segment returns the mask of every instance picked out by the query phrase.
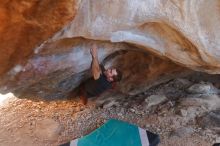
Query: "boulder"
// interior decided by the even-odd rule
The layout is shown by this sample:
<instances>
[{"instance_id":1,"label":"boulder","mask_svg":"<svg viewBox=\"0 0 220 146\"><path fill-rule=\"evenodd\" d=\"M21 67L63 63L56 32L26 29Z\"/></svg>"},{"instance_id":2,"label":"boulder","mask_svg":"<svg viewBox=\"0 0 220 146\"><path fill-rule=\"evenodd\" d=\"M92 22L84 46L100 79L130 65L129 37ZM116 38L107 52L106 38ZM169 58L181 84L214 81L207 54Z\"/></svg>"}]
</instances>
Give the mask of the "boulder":
<instances>
[{"instance_id":1,"label":"boulder","mask_svg":"<svg viewBox=\"0 0 220 146\"><path fill-rule=\"evenodd\" d=\"M135 45L140 46L140 50L149 51L160 56L164 56L179 64L186 66L195 70L204 71L211 73L220 73L220 52L219 54L220 46L219 41L220 37L219 32L220 28L219 9L219 1L217 0L210 1L200 0L196 0L192 1L188 0L179 1L175 0L158 0L154 1L148 0L110 0L106 1L96 0L82 0L80 7L74 20L53 36L51 41L55 41L64 38L69 38L82 36L84 38L100 40L109 40L112 42L126 42Z\"/></svg>"},{"instance_id":2,"label":"boulder","mask_svg":"<svg viewBox=\"0 0 220 146\"><path fill-rule=\"evenodd\" d=\"M152 86L160 82L166 81L175 75L188 71L185 67L195 70L215 74L220 73L219 32L220 28L219 9L219 1L215 0L211 1L199 0L192 1L188 0L179 1L173 0L119 0L109 0L105 1L97 0L69 0L55 1L51 0L39 1L10 1L6 0L1 2L0 7L0 38L1 42L0 47L0 93L4 93L12 92L18 96L23 97L42 97L48 99L68 98L70 92L76 88L81 82L91 76L89 71L91 59L89 49L92 43L96 43L99 48L99 60L108 66L112 66L119 67L123 70L125 75L119 89L127 93L135 94Z\"/></svg>"},{"instance_id":3,"label":"boulder","mask_svg":"<svg viewBox=\"0 0 220 146\"><path fill-rule=\"evenodd\" d=\"M25 63L30 56L34 54L34 48L41 44L73 19L76 13L78 6L78 0L65 0L59 1L47 0L41 1L37 0L31 1L22 0L20 1L0 0L0 22L1 20L0 29L0 67L0 75L7 73L10 69L20 64Z\"/></svg>"}]
</instances>

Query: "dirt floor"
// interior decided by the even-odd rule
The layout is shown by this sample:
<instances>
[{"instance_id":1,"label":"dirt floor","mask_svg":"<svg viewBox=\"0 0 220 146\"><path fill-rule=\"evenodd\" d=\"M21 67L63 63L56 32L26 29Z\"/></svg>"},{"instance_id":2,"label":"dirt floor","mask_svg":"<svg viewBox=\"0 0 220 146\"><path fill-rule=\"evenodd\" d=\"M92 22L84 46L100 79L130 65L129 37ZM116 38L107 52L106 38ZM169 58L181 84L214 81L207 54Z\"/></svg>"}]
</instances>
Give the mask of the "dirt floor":
<instances>
[{"instance_id":1,"label":"dirt floor","mask_svg":"<svg viewBox=\"0 0 220 146\"><path fill-rule=\"evenodd\" d=\"M212 125L204 127L201 123L202 119L212 111L218 109L218 99L220 99L218 95L218 89L206 82L203 82L198 84L187 79L176 79L152 88L139 94L131 96L127 96L120 93L107 93L101 97L92 101L89 101L89 104L85 106L78 102L78 99L54 101L49 102L41 101L37 102L26 99L19 99L10 95L5 101L0 104L0 146L52 146L61 144L89 133L100 126L110 118L118 119L132 123L156 133L160 135L161 141L160 146L210 146L214 143L220 141L218 131L213 130ZM200 97L202 95L207 96L209 100ZM197 85L197 87L193 89L193 85ZM209 91L209 95L205 93ZM217 101L216 105L213 101ZM193 95L193 98L189 97Z\"/></svg>"}]
</instances>

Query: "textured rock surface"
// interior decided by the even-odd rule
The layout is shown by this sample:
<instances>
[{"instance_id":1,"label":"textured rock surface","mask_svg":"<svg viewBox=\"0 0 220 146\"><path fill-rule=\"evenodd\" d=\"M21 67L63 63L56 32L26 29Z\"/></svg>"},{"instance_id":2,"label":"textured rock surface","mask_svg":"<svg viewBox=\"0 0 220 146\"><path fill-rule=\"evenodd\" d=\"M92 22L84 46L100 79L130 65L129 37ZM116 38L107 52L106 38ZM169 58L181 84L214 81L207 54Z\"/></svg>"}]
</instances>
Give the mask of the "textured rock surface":
<instances>
[{"instance_id":1,"label":"textured rock surface","mask_svg":"<svg viewBox=\"0 0 220 146\"><path fill-rule=\"evenodd\" d=\"M91 41L78 38L80 39L64 39L54 43L49 43L39 50L39 52L34 56L24 65L17 66L10 71L5 77L0 84L2 85L2 91L11 91L17 94L19 93L20 97L42 97L46 99L55 99L68 97L70 91L74 89L85 79L91 76L91 72L89 70L91 62L90 47L94 41ZM129 94L129 93L133 94L138 93L140 89L144 90L144 89L157 83L156 80L159 82L173 77L177 73L184 70L184 68L178 66L167 60L163 60L148 53L143 53L135 51L125 51L134 48L126 44L120 43L111 44L111 43L102 41L104 42L97 42L99 50L99 59L106 67L111 66L119 67L123 72L123 81L119 84L118 89L125 93Z\"/></svg>"},{"instance_id":2,"label":"textured rock surface","mask_svg":"<svg viewBox=\"0 0 220 146\"><path fill-rule=\"evenodd\" d=\"M48 0L42 1L23 1L5 1L0 4L0 19L3 22L0 27L0 39L2 43L0 45L0 93L12 92L23 97L38 96L49 99L55 99L68 96L68 93L79 85L81 81L89 77L90 58L89 49L92 42L96 42L100 49L100 60L105 62L106 66L112 66L121 67L124 71L125 76L123 82L119 85L119 89L123 92L127 92L133 95L163 80L167 80L175 73L177 74L186 70L176 65L171 63L168 59L182 66L201 71L205 71L211 73L220 73L219 40L220 36L218 31L220 26L219 11L220 1L214 0L209 2L204 0L185 0L181 1L173 0L108 0L104 1L98 0L73 0L69 1L65 0L57 1ZM143 53L138 55L132 51L137 51ZM165 59L165 61L153 56L155 55Z\"/></svg>"},{"instance_id":3,"label":"textured rock surface","mask_svg":"<svg viewBox=\"0 0 220 146\"><path fill-rule=\"evenodd\" d=\"M0 0L0 22L1 20L0 29L0 55L1 53L0 62L0 75L8 71L9 69L17 64L24 63L29 56L33 53L33 49L39 45L53 35L57 31L74 18L76 12L77 0L60 0L62 1L46 0L43 1L35 0L30 1L26 0L19 0L21 1L13 0Z\"/></svg>"},{"instance_id":4,"label":"textured rock surface","mask_svg":"<svg viewBox=\"0 0 220 146\"><path fill-rule=\"evenodd\" d=\"M199 119L198 121L202 127L203 126L205 128L209 128L213 130L214 131L215 131L220 134L220 109L217 110L209 112L206 116L205 116Z\"/></svg>"},{"instance_id":5,"label":"textured rock surface","mask_svg":"<svg viewBox=\"0 0 220 146\"><path fill-rule=\"evenodd\" d=\"M210 1L202 0L185 0L181 1L173 0L153 0L155 1L147 0L110 0L104 1L98 0L82 0L80 8L74 20L61 31L54 36L52 40L62 39L61 38L82 36L86 38L102 40L110 40L113 42L127 42L136 45L141 46L142 49L151 51L161 56L165 56L178 63L191 68L203 71L208 71L211 73L219 73L220 60L219 53L219 42L220 36L218 31L220 27L219 10L219 1L217 0Z\"/></svg>"}]
</instances>

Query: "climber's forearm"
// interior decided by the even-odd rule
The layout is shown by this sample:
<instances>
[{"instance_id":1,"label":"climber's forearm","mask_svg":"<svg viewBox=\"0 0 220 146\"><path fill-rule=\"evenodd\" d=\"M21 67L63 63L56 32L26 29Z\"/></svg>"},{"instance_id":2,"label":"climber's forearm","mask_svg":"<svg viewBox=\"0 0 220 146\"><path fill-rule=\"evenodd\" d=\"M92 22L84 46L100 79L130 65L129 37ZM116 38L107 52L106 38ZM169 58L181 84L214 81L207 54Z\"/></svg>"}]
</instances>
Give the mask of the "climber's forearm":
<instances>
[{"instance_id":1,"label":"climber's forearm","mask_svg":"<svg viewBox=\"0 0 220 146\"><path fill-rule=\"evenodd\" d=\"M95 80L99 78L101 73L101 71L98 58L98 56L97 47L94 43L92 47L90 50L90 52L92 56L92 61L91 68L93 76Z\"/></svg>"},{"instance_id":2,"label":"climber's forearm","mask_svg":"<svg viewBox=\"0 0 220 146\"><path fill-rule=\"evenodd\" d=\"M95 80L99 78L101 73L101 68L100 70L99 62L97 57L92 57L92 65L91 63L92 73Z\"/></svg>"}]
</instances>

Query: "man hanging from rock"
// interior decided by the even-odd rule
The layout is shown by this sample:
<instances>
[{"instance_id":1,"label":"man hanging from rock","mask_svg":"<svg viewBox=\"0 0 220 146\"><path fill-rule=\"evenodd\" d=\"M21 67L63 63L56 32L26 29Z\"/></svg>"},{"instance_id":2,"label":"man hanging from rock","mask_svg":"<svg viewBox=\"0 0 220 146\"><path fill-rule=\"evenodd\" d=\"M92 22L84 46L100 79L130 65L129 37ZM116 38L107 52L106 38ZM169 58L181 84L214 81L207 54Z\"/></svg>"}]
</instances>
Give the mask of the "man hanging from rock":
<instances>
[{"instance_id":1,"label":"man hanging from rock","mask_svg":"<svg viewBox=\"0 0 220 146\"><path fill-rule=\"evenodd\" d=\"M93 97L98 96L104 92L105 91L112 88L113 83L116 82L120 81L122 77L122 73L117 69L115 68L111 68L105 69L104 66L99 64L97 47L94 43L91 49L90 48L90 53L92 57L91 68L91 70L93 77L85 81L80 87L80 99L83 104L86 105L89 97L90 98Z\"/></svg>"}]
</instances>

